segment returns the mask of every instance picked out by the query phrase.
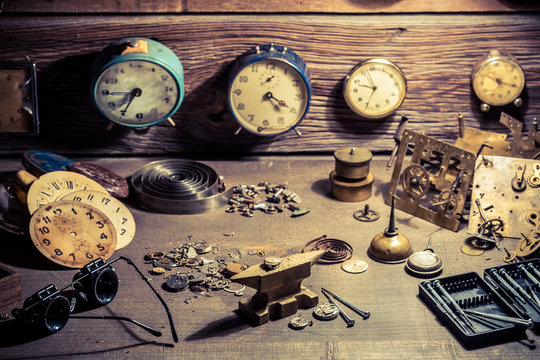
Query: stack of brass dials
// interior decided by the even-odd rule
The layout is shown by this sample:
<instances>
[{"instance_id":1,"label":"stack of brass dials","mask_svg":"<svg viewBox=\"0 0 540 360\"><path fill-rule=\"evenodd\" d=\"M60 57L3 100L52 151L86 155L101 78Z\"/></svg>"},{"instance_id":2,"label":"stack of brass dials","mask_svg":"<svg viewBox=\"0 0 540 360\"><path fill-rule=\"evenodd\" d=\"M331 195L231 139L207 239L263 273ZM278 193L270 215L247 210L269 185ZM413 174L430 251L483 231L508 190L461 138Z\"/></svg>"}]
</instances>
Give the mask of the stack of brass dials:
<instances>
[{"instance_id":1,"label":"stack of brass dials","mask_svg":"<svg viewBox=\"0 0 540 360\"><path fill-rule=\"evenodd\" d=\"M369 199L371 196L374 177L369 168L372 157L372 153L368 149L352 147L344 147L334 151L335 163L335 169L330 173L329 178L331 186L331 195L340 201L351 202L359 202Z\"/></svg>"}]
</instances>

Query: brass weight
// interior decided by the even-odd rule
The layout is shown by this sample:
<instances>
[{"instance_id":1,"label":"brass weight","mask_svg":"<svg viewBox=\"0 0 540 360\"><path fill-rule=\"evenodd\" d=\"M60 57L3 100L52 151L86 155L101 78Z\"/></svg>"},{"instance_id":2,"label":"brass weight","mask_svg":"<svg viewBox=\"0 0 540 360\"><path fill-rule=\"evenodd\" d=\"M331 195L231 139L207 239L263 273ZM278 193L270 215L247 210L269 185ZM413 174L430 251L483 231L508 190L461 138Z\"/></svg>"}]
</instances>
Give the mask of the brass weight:
<instances>
[{"instance_id":1,"label":"brass weight","mask_svg":"<svg viewBox=\"0 0 540 360\"><path fill-rule=\"evenodd\" d=\"M368 150L364 148L344 147L334 151L335 163L335 170L331 171L329 178L331 195L338 200L346 202L359 202L369 199L371 196L374 177L369 168L372 157L372 153Z\"/></svg>"}]
</instances>

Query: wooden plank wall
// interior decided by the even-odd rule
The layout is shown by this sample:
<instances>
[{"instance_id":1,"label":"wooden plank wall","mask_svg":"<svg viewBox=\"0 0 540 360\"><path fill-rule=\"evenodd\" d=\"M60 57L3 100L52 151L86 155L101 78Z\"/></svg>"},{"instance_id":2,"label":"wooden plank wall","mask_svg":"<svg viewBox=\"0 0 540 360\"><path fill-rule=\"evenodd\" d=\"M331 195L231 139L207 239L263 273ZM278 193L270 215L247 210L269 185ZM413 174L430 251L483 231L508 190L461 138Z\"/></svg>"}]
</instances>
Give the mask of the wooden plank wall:
<instances>
[{"instance_id":1,"label":"wooden plank wall","mask_svg":"<svg viewBox=\"0 0 540 360\"><path fill-rule=\"evenodd\" d=\"M28 57L37 63L41 132L37 137L0 137L0 155L11 156L35 148L67 154L123 155L181 153L231 154L262 153L298 153L329 152L340 146L356 144L378 151L389 151L393 145L392 136L399 118L395 115L381 121L362 120L347 108L341 94L342 79L357 62L370 57L385 57L397 63L405 72L408 82L408 95L398 112L410 118L410 128L444 140L453 141L457 135L457 113L463 112L468 126L507 132L498 122L499 112L481 113L469 86L469 75L476 58L493 49L503 49L513 54L523 66L527 78L526 105L511 113L526 123L526 129L531 128L533 119L540 114L540 4L533 2L515 2L494 0L441 2L415 0L391 1L235 1L92 1L2 1L0 19L0 60L21 60ZM89 94L89 68L96 53L110 43L127 36L139 36L157 39L174 51L184 65L187 97L175 117L176 127L163 123L142 133L118 126L107 132L107 123L92 106ZM243 132L234 136L237 126L228 114L225 95L227 72L234 58L254 45L270 42L287 46L302 56L311 71L313 92L311 109L299 128L304 136L299 137L293 132L273 138L260 138Z\"/></svg>"}]
</instances>

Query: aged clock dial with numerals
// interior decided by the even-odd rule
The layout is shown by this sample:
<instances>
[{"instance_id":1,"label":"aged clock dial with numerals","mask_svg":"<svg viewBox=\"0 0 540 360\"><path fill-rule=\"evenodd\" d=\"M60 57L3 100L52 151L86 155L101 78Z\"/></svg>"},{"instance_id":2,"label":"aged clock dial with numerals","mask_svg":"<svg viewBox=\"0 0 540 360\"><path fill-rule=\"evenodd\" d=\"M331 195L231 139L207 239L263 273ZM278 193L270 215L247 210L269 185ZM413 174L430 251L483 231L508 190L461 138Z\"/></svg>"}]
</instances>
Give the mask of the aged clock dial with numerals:
<instances>
[{"instance_id":1,"label":"aged clock dial with numerals","mask_svg":"<svg viewBox=\"0 0 540 360\"><path fill-rule=\"evenodd\" d=\"M110 120L121 125L132 127L147 127L168 119L178 110L183 100L184 94L183 68L181 62L171 49L154 40L142 38L126 38L104 49L93 64L91 92L93 102L101 113Z\"/></svg>"},{"instance_id":2,"label":"aged clock dial with numerals","mask_svg":"<svg viewBox=\"0 0 540 360\"><path fill-rule=\"evenodd\" d=\"M38 250L46 257L54 262L70 268L80 268L99 257L106 260L113 254L117 242L115 228L107 216L102 212L90 205L75 201L57 201L37 209L30 221L29 230L32 241Z\"/></svg>"},{"instance_id":3,"label":"aged clock dial with numerals","mask_svg":"<svg viewBox=\"0 0 540 360\"><path fill-rule=\"evenodd\" d=\"M40 207L55 201L67 194L74 191L81 190L97 190L101 192L107 193L107 190L98 183L81 174L67 171L54 171L43 175L33 182L28 191L27 199L28 211L32 214Z\"/></svg>"},{"instance_id":4,"label":"aged clock dial with numerals","mask_svg":"<svg viewBox=\"0 0 540 360\"><path fill-rule=\"evenodd\" d=\"M378 119L386 117L396 111L403 101L405 97L407 88L405 76L399 67L393 63L385 59L370 59L360 63L353 68L346 77L344 81L343 94L347 104L352 110L363 117L373 119Z\"/></svg>"},{"instance_id":5,"label":"aged clock dial with numerals","mask_svg":"<svg viewBox=\"0 0 540 360\"><path fill-rule=\"evenodd\" d=\"M485 112L489 111L492 106L504 106L512 103L516 106L522 106L522 100L520 96L525 86L525 78L523 70L517 61L508 54L503 53L496 50L492 50L485 56L479 59L473 69L471 76L471 83L476 96L482 101L481 110Z\"/></svg>"},{"instance_id":6,"label":"aged clock dial with numerals","mask_svg":"<svg viewBox=\"0 0 540 360\"><path fill-rule=\"evenodd\" d=\"M91 205L104 213L115 227L117 236L117 241L116 250L120 249L128 245L134 239L136 227L135 222L132 214L124 204L110 194L94 190L82 190L78 191L72 192L61 198L61 200L67 200L76 201Z\"/></svg>"},{"instance_id":7,"label":"aged clock dial with numerals","mask_svg":"<svg viewBox=\"0 0 540 360\"><path fill-rule=\"evenodd\" d=\"M253 134L271 136L280 134L295 128L307 113L309 106L311 93L309 73L305 64L298 55L285 47L270 44L255 47L237 58L232 68L229 80L229 107L233 116L242 127Z\"/></svg>"}]
</instances>

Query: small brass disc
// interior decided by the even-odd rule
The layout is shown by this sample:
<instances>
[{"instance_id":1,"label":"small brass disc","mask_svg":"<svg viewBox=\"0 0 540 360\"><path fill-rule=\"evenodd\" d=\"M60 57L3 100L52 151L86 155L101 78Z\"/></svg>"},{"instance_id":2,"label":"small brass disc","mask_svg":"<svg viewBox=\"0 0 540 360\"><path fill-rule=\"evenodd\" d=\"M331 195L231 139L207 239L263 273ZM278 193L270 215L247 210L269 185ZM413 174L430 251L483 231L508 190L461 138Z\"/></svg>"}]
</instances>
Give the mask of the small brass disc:
<instances>
[{"instance_id":1,"label":"small brass disc","mask_svg":"<svg viewBox=\"0 0 540 360\"><path fill-rule=\"evenodd\" d=\"M364 261L359 259L351 259L346 261L341 264L341 269L346 272L356 274L365 272L368 268L368 264Z\"/></svg>"},{"instance_id":2,"label":"small brass disc","mask_svg":"<svg viewBox=\"0 0 540 360\"><path fill-rule=\"evenodd\" d=\"M461 247L461 252L465 254L473 256L477 256L482 255L485 251L484 249L480 249L468 244L466 244Z\"/></svg>"}]
</instances>

